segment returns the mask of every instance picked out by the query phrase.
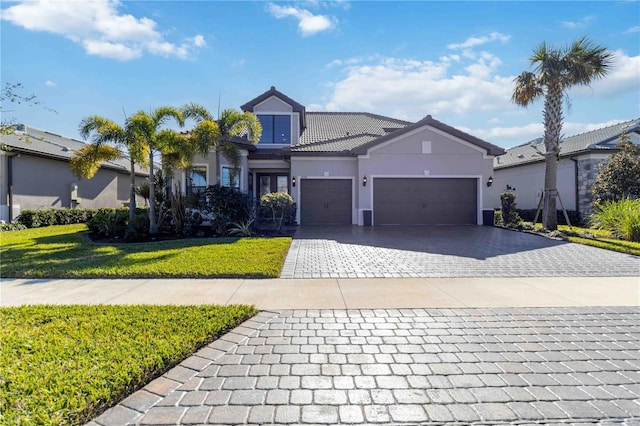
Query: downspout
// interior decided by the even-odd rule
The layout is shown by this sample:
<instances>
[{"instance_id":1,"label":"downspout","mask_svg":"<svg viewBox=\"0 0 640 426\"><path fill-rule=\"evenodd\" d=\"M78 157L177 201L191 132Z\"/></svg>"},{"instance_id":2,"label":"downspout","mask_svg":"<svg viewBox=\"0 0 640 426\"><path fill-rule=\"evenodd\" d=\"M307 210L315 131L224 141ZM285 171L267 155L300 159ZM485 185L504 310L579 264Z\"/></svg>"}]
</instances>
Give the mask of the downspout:
<instances>
[{"instance_id":1,"label":"downspout","mask_svg":"<svg viewBox=\"0 0 640 426\"><path fill-rule=\"evenodd\" d=\"M13 159L14 155L8 155L7 162L7 185L8 207L8 223L13 223L13 187L12 189L13 183Z\"/></svg>"},{"instance_id":2,"label":"downspout","mask_svg":"<svg viewBox=\"0 0 640 426\"><path fill-rule=\"evenodd\" d=\"M570 157L569 159L574 162L574 177L575 199L575 203L576 213L579 218L580 218L580 222L582 222L582 220L579 203L579 187L578 178L579 174L578 167L578 160L574 157Z\"/></svg>"}]
</instances>

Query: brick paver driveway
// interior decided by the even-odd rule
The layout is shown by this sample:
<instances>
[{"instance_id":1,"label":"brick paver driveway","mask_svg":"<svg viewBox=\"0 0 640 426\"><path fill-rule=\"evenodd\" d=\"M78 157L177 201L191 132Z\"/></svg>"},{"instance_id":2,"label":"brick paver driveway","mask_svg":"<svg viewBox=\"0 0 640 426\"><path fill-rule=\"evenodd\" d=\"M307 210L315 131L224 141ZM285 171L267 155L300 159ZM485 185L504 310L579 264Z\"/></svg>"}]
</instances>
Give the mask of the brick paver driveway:
<instances>
[{"instance_id":1,"label":"brick paver driveway","mask_svg":"<svg viewBox=\"0 0 640 426\"><path fill-rule=\"evenodd\" d=\"M318 226L314 227L300 227L295 236L281 274L281 278L334 278L473 277L572 276L640 276L640 258L587 246L557 241L534 235L485 226L390 226L386 227Z\"/></svg>"},{"instance_id":2,"label":"brick paver driveway","mask_svg":"<svg viewBox=\"0 0 640 426\"><path fill-rule=\"evenodd\" d=\"M364 424L506 424L640 424L640 308L581 308L555 308L364 310L314 310L263 312L202 350L98 418L92 425L131 424Z\"/></svg>"}]
</instances>

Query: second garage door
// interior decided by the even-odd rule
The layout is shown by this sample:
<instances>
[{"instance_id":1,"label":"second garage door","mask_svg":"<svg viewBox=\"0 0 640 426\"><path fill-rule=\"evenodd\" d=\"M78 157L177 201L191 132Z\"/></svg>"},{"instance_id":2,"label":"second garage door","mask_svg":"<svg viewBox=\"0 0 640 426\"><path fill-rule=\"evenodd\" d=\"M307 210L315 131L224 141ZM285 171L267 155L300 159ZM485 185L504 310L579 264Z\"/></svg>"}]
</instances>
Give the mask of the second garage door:
<instances>
[{"instance_id":1,"label":"second garage door","mask_svg":"<svg viewBox=\"0 0 640 426\"><path fill-rule=\"evenodd\" d=\"M349 179L301 179L301 189L300 216L302 225L342 224L347 225L352 225L352 181Z\"/></svg>"},{"instance_id":2,"label":"second garage door","mask_svg":"<svg viewBox=\"0 0 640 426\"><path fill-rule=\"evenodd\" d=\"M374 209L373 213L375 225L420 225L443 224L477 224L477 181L473 178L374 178L373 187L374 198L373 203Z\"/></svg>"}]
</instances>

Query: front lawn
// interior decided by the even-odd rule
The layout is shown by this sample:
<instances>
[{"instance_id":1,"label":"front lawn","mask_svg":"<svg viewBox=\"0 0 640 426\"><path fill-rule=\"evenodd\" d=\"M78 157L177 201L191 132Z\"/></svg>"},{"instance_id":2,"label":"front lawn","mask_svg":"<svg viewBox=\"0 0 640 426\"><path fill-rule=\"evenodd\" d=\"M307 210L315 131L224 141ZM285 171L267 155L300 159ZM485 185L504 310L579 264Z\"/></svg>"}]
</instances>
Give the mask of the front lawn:
<instances>
[{"instance_id":1,"label":"front lawn","mask_svg":"<svg viewBox=\"0 0 640 426\"><path fill-rule=\"evenodd\" d=\"M263 278L278 277L292 238L199 238L154 242L122 244L103 244L91 242L86 235L86 225L75 224L6 232L0 233L0 276L22 278L162 278L172 277L243 278Z\"/></svg>"},{"instance_id":2,"label":"front lawn","mask_svg":"<svg viewBox=\"0 0 640 426\"><path fill-rule=\"evenodd\" d=\"M201 347L256 313L255 308L247 306L100 306L28 306L0 309L0 340L2 344L2 355L0 359L0 425L75 425L85 423L164 372Z\"/></svg>"},{"instance_id":3,"label":"front lawn","mask_svg":"<svg viewBox=\"0 0 640 426\"><path fill-rule=\"evenodd\" d=\"M610 231L572 226L571 231L567 225L559 225L558 229L567 235L566 239L570 242L582 244L633 255L640 256L640 243L617 239L613 237Z\"/></svg>"},{"instance_id":4,"label":"front lawn","mask_svg":"<svg viewBox=\"0 0 640 426\"><path fill-rule=\"evenodd\" d=\"M565 235L566 240L570 242L597 247L613 251L640 256L640 243L617 239L613 237L610 231L573 226L570 230L567 225L558 225L558 231ZM531 222L524 222L530 229L534 227ZM540 227L538 224L536 230Z\"/></svg>"}]
</instances>

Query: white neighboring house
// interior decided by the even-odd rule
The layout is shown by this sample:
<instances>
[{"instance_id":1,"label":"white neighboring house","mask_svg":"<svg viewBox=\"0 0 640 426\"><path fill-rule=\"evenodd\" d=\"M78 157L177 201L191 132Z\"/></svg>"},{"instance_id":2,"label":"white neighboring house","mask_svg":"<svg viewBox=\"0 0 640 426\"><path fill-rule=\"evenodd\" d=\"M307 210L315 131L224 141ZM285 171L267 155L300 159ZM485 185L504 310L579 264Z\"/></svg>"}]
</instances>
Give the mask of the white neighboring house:
<instances>
[{"instance_id":1,"label":"white neighboring house","mask_svg":"<svg viewBox=\"0 0 640 426\"><path fill-rule=\"evenodd\" d=\"M258 198L268 192L288 192L297 204L297 222L304 225L484 224L493 224L493 209L499 202L499 192L492 186L494 157L504 153L503 149L445 124L429 116L415 123L368 113L352 112L307 112L303 106L271 86L269 90L241 106L241 110L253 112L260 120L263 130L260 142L254 146L238 144L242 157L237 188ZM205 157L196 155L192 166L182 177L183 191L188 192L213 184L229 185L230 168L225 159L213 153Z\"/></svg>"},{"instance_id":2,"label":"white neighboring house","mask_svg":"<svg viewBox=\"0 0 640 426\"><path fill-rule=\"evenodd\" d=\"M626 131L633 143L640 146L640 119L635 119L614 125L564 138L560 141L560 156L558 166L557 189L565 208L569 210L576 210L583 219L592 212L592 198L591 187L595 182L600 164L607 161L612 154L618 151L616 145L621 134ZM495 182L498 191L515 190L518 209L537 209L544 184L544 159L541 154L544 150L544 141L540 138L509 149L504 154L494 158Z\"/></svg>"}]
</instances>

